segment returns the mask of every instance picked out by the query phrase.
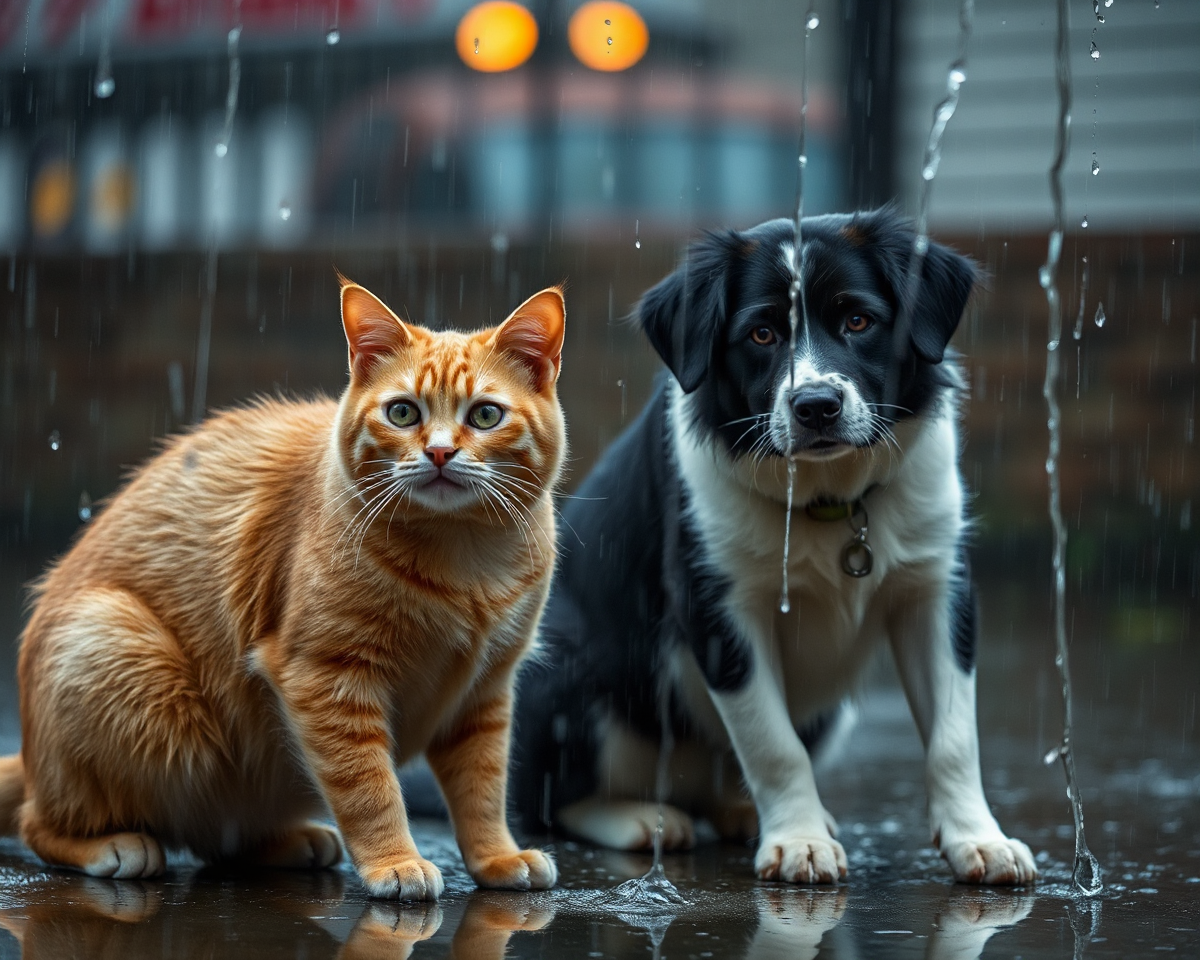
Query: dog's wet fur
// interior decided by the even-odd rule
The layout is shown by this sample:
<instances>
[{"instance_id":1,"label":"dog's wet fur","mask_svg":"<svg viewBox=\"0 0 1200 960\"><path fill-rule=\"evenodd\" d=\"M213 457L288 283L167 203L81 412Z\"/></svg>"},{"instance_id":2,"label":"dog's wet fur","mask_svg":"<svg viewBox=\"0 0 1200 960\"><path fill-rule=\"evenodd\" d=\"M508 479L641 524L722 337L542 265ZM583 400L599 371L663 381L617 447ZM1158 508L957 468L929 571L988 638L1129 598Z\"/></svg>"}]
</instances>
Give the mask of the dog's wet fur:
<instances>
[{"instance_id":1,"label":"dog's wet fur","mask_svg":"<svg viewBox=\"0 0 1200 960\"><path fill-rule=\"evenodd\" d=\"M846 873L846 857L814 785L809 751L825 749L845 725L844 700L877 647L890 644L928 755L927 780L932 835L959 881L1021 884L1037 876L1027 846L1004 835L989 811L981 786L974 706L976 623L958 459L957 410L964 379L947 348L978 276L971 260L931 242L905 314L915 237L912 222L887 209L809 218L803 222L803 306L792 348L789 314L795 232L793 220L774 220L745 231L712 232L693 244L677 269L644 295L635 316L667 367L647 404L564 507L559 567L543 624L543 654L521 678L514 743L514 798L530 829L549 826L603 845L630 849L650 846L657 817L655 771L664 714L674 736L663 838L668 849L694 842L693 818L704 817L726 838L758 838L757 875L791 882L835 882ZM864 525L874 569L859 579L844 572L841 551ZM788 613L780 611L789 458L794 468ZM830 522L816 506L845 505L854 521Z\"/></svg>"}]
</instances>

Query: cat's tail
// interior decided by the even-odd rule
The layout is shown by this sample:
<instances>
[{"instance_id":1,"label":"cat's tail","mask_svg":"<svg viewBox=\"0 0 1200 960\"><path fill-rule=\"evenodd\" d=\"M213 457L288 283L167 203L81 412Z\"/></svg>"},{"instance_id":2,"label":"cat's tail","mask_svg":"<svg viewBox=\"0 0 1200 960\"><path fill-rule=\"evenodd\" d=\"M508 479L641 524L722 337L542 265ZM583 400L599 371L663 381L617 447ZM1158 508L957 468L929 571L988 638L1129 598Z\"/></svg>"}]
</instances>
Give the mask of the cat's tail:
<instances>
[{"instance_id":1,"label":"cat's tail","mask_svg":"<svg viewBox=\"0 0 1200 960\"><path fill-rule=\"evenodd\" d=\"M14 755L0 758L0 837L16 833L19 827L17 814L25 798L25 775L22 757L19 753Z\"/></svg>"}]
</instances>

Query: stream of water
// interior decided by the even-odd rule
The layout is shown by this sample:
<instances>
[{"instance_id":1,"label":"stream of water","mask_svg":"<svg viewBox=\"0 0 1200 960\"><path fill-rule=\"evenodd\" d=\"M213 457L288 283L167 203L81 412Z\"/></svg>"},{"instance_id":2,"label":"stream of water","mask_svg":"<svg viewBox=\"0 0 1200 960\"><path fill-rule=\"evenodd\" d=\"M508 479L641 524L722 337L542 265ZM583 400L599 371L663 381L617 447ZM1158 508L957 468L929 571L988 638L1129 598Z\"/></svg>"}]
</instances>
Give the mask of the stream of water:
<instances>
[{"instance_id":1,"label":"stream of water","mask_svg":"<svg viewBox=\"0 0 1200 960\"><path fill-rule=\"evenodd\" d=\"M1049 172L1054 221L1049 237L1047 260L1039 272L1039 282L1045 291L1048 307L1047 360L1043 390L1048 412L1049 449L1046 464L1049 488L1049 511L1053 532L1054 625L1056 645L1056 662L1061 678L1064 713L1062 742L1045 757L1048 763L1057 757L1063 765L1074 821L1075 849L1072 879L1077 890L1085 896L1095 896L1103 890L1100 865L1086 844L1083 807L1074 765L1072 731L1072 694L1065 623L1065 562L1066 530L1061 510L1059 462L1061 443L1061 417L1057 394L1060 369L1062 314L1057 278L1064 232L1062 173L1069 147L1071 114L1071 78L1069 56L1069 0L1057 0L1056 73L1059 106L1055 151Z\"/></svg>"},{"instance_id":2,"label":"stream of water","mask_svg":"<svg viewBox=\"0 0 1200 960\"><path fill-rule=\"evenodd\" d=\"M893 359L885 385L885 404L895 405L898 400L900 371L909 351L909 333L922 271L929 244L928 229L928 215L933 185L940 163L944 133L958 106L962 85L966 80L967 56L974 15L974 0L962 0L959 12L959 28L956 56L947 70L945 95L935 108L922 160L914 244L908 267L900 311L893 328Z\"/></svg>"},{"instance_id":3,"label":"stream of water","mask_svg":"<svg viewBox=\"0 0 1200 960\"><path fill-rule=\"evenodd\" d=\"M792 264L792 280L789 290L789 391L795 391L795 359L798 329L807 323L806 306L803 295L803 236L802 223L804 203L804 176L807 164L806 129L808 105L808 72L811 35L821 22L813 7L805 13L801 85L801 110L797 164L797 193ZM788 422L787 497L786 505L781 587L779 606L781 612L788 613L790 609L788 572L791 519L794 502L794 492L796 468L795 459L791 456L792 426L790 416Z\"/></svg>"}]
</instances>

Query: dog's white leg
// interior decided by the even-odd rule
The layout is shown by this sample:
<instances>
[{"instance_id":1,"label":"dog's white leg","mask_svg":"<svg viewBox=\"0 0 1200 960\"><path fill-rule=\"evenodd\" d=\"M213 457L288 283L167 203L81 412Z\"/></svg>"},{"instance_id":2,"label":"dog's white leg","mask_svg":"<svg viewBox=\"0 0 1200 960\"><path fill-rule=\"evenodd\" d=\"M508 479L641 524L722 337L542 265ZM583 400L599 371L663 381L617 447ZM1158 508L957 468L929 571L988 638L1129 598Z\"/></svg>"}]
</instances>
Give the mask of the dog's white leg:
<instances>
[{"instance_id":1,"label":"dog's white leg","mask_svg":"<svg viewBox=\"0 0 1200 960\"><path fill-rule=\"evenodd\" d=\"M891 624L891 640L900 676L926 749L926 777L932 837L959 882L1019 885L1032 882L1038 874L1031 854L1024 842L1006 837L988 807L982 786L976 720L975 675L973 661L966 670L956 659L951 632L952 604L969 602L969 598L957 599L949 585L944 584L906 600Z\"/></svg>"},{"instance_id":2,"label":"dog's white leg","mask_svg":"<svg viewBox=\"0 0 1200 960\"><path fill-rule=\"evenodd\" d=\"M808 753L796 734L782 692L760 652L755 652L747 682L733 691L711 691L713 701L731 738L759 814L760 841L755 863L757 875L763 879L802 883L834 883L848 872L845 851L832 835L830 818L819 799Z\"/></svg>"}]
</instances>

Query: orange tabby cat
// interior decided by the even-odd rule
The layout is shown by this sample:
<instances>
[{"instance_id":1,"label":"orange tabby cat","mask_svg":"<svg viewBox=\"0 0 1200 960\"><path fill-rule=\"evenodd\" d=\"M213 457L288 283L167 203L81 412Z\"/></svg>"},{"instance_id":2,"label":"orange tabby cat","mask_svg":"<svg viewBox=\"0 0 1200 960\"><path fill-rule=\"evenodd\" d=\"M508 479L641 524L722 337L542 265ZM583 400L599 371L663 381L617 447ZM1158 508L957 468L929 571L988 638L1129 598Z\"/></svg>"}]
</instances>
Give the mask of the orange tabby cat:
<instances>
[{"instance_id":1,"label":"orange tabby cat","mask_svg":"<svg viewBox=\"0 0 1200 960\"><path fill-rule=\"evenodd\" d=\"M424 752L442 788L467 870L484 887L542 889L556 882L556 864L542 851L517 849L504 818L513 673L533 642L555 559L551 496L565 455L564 423L556 392L565 317L562 293L554 287L532 297L497 328L474 333L435 333L403 322L366 289L343 281L340 306L350 354L350 385L338 403L265 401L216 416L145 465L40 583L18 660L23 740L21 754L0 760L0 827L12 826L43 860L98 876L146 877L164 870L164 848L187 848L206 860L236 857L284 867L325 867L339 861L342 841L371 895L435 899L444 887L439 869L419 855L409 831L395 765ZM328 806L342 834L308 819Z\"/></svg>"}]
</instances>

